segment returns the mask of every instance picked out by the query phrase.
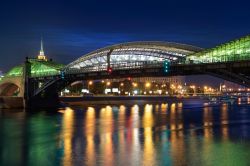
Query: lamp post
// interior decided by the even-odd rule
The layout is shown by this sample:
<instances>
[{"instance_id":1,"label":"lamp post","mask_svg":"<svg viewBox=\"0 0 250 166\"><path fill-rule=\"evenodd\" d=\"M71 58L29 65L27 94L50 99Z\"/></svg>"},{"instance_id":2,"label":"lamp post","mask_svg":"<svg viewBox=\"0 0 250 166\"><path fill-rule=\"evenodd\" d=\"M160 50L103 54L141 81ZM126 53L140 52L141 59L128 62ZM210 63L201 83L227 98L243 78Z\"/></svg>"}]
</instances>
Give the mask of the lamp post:
<instances>
[{"instance_id":1,"label":"lamp post","mask_svg":"<svg viewBox=\"0 0 250 166\"><path fill-rule=\"evenodd\" d=\"M145 83L145 88L148 89L151 87L151 83L150 82L146 82L148 83Z\"/></svg>"},{"instance_id":2,"label":"lamp post","mask_svg":"<svg viewBox=\"0 0 250 166\"><path fill-rule=\"evenodd\" d=\"M120 96L121 94L122 87L124 87L124 83L122 81L119 85Z\"/></svg>"},{"instance_id":3,"label":"lamp post","mask_svg":"<svg viewBox=\"0 0 250 166\"><path fill-rule=\"evenodd\" d=\"M204 92L202 93L206 94L208 89L207 85L206 87L205 85L203 89Z\"/></svg>"},{"instance_id":4,"label":"lamp post","mask_svg":"<svg viewBox=\"0 0 250 166\"><path fill-rule=\"evenodd\" d=\"M137 83L133 83L133 86L134 88L138 86L138 84Z\"/></svg>"},{"instance_id":5,"label":"lamp post","mask_svg":"<svg viewBox=\"0 0 250 166\"><path fill-rule=\"evenodd\" d=\"M191 85L190 88L193 89L193 93L194 91L193 96L196 96L196 86L195 85Z\"/></svg>"},{"instance_id":6,"label":"lamp post","mask_svg":"<svg viewBox=\"0 0 250 166\"><path fill-rule=\"evenodd\" d=\"M106 82L105 86L106 85L105 89L107 89L107 86L108 88L111 84L111 82L110 81ZM110 91L111 93L111 88ZM108 95L108 92L107 93Z\"/></svg>"},{"instance_id":7,"label":"lamp post","mask_svg":"<svg viewBox=\"0 0 250 166\"><path fill-rule=\"evenodd\" d=\"M93 83L93 81L89 81L88 84L88 90L90 94L90 87Z\"/></svg>"},{"instance_id":8,"label":"lamp post","mask_svg":"<svg viewBox=\"0 0 250 166\"><path fill-rule=\"evenodd\" d=\"M133 87L132 93L135 95L139 94L138 93L138 90L136 88L138 87L138 83L134 82L132 83Z\"/></svg>"}]
</instances>

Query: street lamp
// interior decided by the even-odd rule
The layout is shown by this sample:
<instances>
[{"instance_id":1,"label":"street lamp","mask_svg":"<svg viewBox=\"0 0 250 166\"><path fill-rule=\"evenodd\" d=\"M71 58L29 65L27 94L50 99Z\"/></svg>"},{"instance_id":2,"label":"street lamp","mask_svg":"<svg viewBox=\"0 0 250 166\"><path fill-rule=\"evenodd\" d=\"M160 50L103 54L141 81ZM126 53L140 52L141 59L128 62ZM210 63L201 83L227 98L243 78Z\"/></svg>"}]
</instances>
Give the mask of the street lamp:
<instances>
[{"instance_id":1,"label":"street lamp","mask_svg":"<svg viewBox=\"0 0 250 166\"><path fill-rule=\"evenodd\" d=\"M204 89L204 94L206 94L208 89L207 85L206 87L205 85L203 89Z\"/></svg>"},{"instance_id":2,"label":"street lamp","mask_svg":"<svg viewBox=\"0 0 250 166\"><path fill-rule=\"evenodd\" d=\"M89 80L88 85L92 85L93 83L93 81L90 81Z\"/></svg>"},{"instance_id":3,"label":"street lamp","mask_svg":"<svg viewBox=\"0 0 250 166\"><path fill-rule=\"evenodd\" d=\"M193 89L194 93L195 96L196 94L196 88L195 90L196 86L195 85L191 85L190 88Z\"/></svg>"},{"instance_id":4,"label":"street lamp","mask_svg":"<svg viewBox=\"0 0 250 166\"><path fill-rule=\"evenodd\" d=\"M137 87L139 85L137 83L133 83L133 87Z\"/></svg>"},{"instance_id":5,"label":"street lamp","mask_svg":"<svg viewBox=\"0 0 250 166\"><path fill-rule=\"evenodd\" d=\"M93 85L93 81L89 81L88 84L88 90L90 93L90 86Z\"/></svg>"}]
</instances>

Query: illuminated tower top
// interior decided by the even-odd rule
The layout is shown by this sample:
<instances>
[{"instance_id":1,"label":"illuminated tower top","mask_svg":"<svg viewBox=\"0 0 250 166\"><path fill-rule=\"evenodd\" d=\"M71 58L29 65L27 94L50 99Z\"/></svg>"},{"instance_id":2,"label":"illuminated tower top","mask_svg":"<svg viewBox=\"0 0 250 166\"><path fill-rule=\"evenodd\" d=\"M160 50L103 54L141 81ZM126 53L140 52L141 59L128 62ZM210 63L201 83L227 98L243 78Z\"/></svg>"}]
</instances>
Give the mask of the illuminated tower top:
<instances>
[{"instance_id":1,"label":"illuminated tower top","mask_svg":"<svg viewBox=\"0 0 250 166\"><path fill-rule=\"evenodd\" d=\"M37 59L42 60L48 61L47 60L47 58L44 53L43 46L43 41L41 38L41 47L40 52L37 58Z\"/></svg>"}]
</instances>

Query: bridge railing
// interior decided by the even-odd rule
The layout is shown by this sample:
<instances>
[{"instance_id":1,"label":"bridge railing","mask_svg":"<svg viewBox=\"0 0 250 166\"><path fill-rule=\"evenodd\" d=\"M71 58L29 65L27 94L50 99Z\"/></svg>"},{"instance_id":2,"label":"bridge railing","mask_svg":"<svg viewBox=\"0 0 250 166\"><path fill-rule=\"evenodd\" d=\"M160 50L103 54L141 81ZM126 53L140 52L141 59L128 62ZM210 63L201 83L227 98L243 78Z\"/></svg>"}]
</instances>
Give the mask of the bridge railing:
<instances>
[{"instance_id":1,"label":"bridge railing","mask_svg":"<svg viewBox=\"0 0 250 166\"><path fill-rule=\"evenodd\" d=\"M31 74L32 79L33 78L50 77L60 76L63 72L64 75L72 74L85 73L94 72L107 71L107 63L102 63L104 64L96 64L95 66L91 66L80 68L65 68L60 71L56 72L42 72L41 74L37 73L35 74ZM110 68L111 67L113 71L118 70L140 69L155 68L159 68L163 67L164 61L134 61L132 62L124 62L112 64L110 64ZM174 64L181 63L179 62L173 62L175 61L169 63Z\"/></svg>"},{"instance_id":2,"label":"bridge railing","mask_svg":"<svg viewBox=\"0 0 250 166\"><path fill-rule=\"evenodd\" d=\"M49 72L35 73L36 74L31 73L31 77L33 78L38 77L47 77L60 75L60 71L55 71L57 72Z\"/></svg>"},{"instance_id":3,"label":"bridge railing","mask_svg":"<svg viewBox=\"0 0 250 166\"><path fill-rule=\"evenodd\" d=\"M158 67L162 67L163 65L163 61L150 61L152 62L144 61L140 61L136 62L123 62L114 64L110 64L110 68L111 67L113 71L118 70L123 70L136 69L147 68ZM91 66L80 68L71 68L65 69L65 74L85 73L90 72L107 71L107 65L106 63L104 64L98 64L95 66Z\"/></svg>"}]
</instances>

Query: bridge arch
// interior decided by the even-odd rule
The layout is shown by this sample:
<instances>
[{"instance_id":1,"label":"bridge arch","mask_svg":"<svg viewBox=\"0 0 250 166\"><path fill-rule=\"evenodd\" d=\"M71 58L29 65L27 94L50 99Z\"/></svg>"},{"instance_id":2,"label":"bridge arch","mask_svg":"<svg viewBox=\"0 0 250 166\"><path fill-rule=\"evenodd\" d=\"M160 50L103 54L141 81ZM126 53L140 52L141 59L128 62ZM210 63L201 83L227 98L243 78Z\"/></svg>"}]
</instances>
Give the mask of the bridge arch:
<instances>
[{"instance_id":1,"label":"bridge arch","mask_svg":"<svg viewBox=\"0 0 250 166\"><path fill-rule=\"evenodd\" d=\"M14 96L23 97L24 93L23 78L19 76L15 77L7 77L3 79L0 83L0 96Z\"/></svg>"},{"instance_id":2,"label":"bridge arch","mask_svg":"<svg viewBox=\"0 0 250 166\"><path fill-rule=\"evenodd\" d=\"M10 82L7 82L0 85L0 96L18 96L20 92L20 87L14 83Z\"/></svg>"},{"instance_id":3,"label":"bridge arch","mask_svg":"<svg viewBox=\"0 0 250 166\"><path fill-rule=\"evenodd\" d=\"M123 68L130 67L135 63L152 62L156 61L158 62L166 60L173 62L177 62L184 59L188 55L198 52L202 50L202 48L197 47L189 45L169 42L153 42L147 41L149 42L131 42L114 45L98 49L94 51L82 56L69 64L65 68L65 70L76 69L76 70L83 69L90 71L98 71L107 70L108 60L112 67L118 66L123 66ZM110 59L108 59L108 54L110 55Z\"/></svg>"}]
</instances>

